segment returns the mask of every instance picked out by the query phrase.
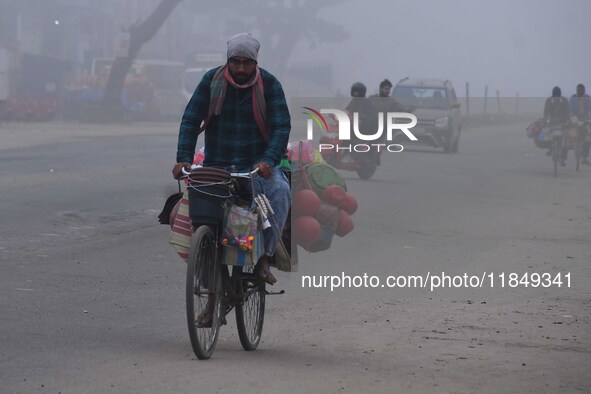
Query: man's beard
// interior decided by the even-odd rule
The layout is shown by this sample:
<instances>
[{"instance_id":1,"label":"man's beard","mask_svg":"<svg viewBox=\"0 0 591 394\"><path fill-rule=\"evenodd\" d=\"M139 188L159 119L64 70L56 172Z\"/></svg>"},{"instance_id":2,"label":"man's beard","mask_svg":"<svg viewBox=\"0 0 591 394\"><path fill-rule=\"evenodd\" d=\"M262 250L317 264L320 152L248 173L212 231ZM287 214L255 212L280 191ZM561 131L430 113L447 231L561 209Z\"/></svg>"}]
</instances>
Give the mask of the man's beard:
<instances>
[{"instance_id":1,"label":"man's beard","mask_svg":"<svg viewBox=\"0 0 591 394\"><path fill-rule=\"evenodd\" d=\"M235 82L239 84L244 84L248 82L253 78L254 72L250 74L242 72L232 73L231 71L230 73Z\"/></svg>"}]
</instances>

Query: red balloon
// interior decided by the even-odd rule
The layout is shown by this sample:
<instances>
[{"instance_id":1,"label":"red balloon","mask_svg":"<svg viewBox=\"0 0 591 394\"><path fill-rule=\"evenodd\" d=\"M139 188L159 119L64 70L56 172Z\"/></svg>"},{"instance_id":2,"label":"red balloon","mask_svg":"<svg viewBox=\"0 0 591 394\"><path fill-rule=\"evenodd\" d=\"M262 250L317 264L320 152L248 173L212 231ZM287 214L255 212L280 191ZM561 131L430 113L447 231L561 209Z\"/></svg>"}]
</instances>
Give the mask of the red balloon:
<instances>
[{"instance_id":1,"label":"red balloon","mask_svg":"<svg viewBox=\"0 0 591 394\"><path fill-rule=\"evenodd\" d=\"M293 206L296 216L316 216L320 208L320 199L314 191L308 189L304 189L296 192L293 197Z\"/></svg>"},{"instance_id":2,"label":"red balloon","mask_svg":"<svg viewBox=\"0 0 591 394\"><path fill-rule=\"evenodd\" d=\"M354 196L347 192L345 197L339 207L344 210L350 215L352 215L356 212L358 208L358 204L357 201Z\"/></svg>"},{"instance_id":3,"label":"red balloon","mask_svg":"<svg viewBox=\"0 0 591 394\"><path fill-rule=\"evenodd\" d=\"M303 246L308 246L314 244L320 237L321 233L321 229L320 224L315 218L308 216L302 216L294 221L293 226L293 236L296 243Z\"/></svg>"},{"instance_id":4,"label":"red balloon","mask_svg":"<svg viewBox=\"0 0 591 394\"><path fill-rule=\"evenodd\" d=\"M323 200L328 203L332 205L338 206L342 203L346 196L346 192L341 186L335 185L329 185L323 192Z\"/></svg>"},{"instance_id":5,"label":"red balloon","mask_svg":"<svg viewBox=\"0 0 591 394\"><path fill-rule=\"evenodd\" d=\"M339 221L335 232L337 236L343 237L349 233L354 229L354 225L351 216L345 211L341 209L339 212Z\"/></svg>"}]
</instances>

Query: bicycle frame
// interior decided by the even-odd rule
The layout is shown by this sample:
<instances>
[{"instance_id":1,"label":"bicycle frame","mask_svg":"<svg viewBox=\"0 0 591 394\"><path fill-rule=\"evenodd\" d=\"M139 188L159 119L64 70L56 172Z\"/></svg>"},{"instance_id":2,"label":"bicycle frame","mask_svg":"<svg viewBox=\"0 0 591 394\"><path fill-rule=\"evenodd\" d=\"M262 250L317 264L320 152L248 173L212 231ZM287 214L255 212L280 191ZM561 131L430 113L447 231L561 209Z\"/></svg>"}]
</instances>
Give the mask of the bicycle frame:
<instances>
[{"instance_id":1,"label":"bicycle frame","mask_svg":"<svg viewBox=\"0 0 591 394\"><path fill-rule=\"evenodd\" d=\"M557 177L558 165L560 161L563 147L565 143L565 134L563 130L562 126L552 126L548 131L550 137L552 142L552 157L554 169L554 177Z\"/></svg>"}]
</instances>

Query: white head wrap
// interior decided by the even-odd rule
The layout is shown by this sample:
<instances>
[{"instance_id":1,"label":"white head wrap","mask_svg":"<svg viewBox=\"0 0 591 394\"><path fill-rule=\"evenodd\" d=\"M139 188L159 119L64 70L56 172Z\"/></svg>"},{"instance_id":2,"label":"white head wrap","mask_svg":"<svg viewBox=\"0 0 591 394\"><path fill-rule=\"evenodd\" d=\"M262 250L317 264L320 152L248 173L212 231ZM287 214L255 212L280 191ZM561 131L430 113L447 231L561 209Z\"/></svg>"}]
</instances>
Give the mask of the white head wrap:
<instances>
[{"instance_id":1,"label":"white head wrap","mask_svg":"<svg viewBox=\"0 0 591 394\"><path fill-rule=\"evenodd\" d=\"M227 58L229 59L233 57L242 56L256 61L257 59L258 53L260 46L259 42L249 33L240 33L229 38L227 42Z\"/></svg>"}]
</instances>

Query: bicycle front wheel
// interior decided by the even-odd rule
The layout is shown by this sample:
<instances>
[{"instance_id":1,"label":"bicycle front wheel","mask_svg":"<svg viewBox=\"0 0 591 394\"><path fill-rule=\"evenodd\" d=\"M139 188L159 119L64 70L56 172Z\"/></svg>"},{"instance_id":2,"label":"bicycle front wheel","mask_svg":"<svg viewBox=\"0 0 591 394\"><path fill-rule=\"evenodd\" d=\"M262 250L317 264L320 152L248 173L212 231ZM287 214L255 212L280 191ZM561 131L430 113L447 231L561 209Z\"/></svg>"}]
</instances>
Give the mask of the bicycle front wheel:
<instances>
[{"instance_id":1,"label":"bicycle front wheel","mask_svg":"<svg viewBox=\"0 0 591 394\"><path fill-rule=\"evenodd\" d=\"M575 167L576 171L579 171L580 169L580 157L582 149L582 142L580 138L578 138L577 142L576 142L574 150L575 162Z\"/></svg>"},{"instance_id":2,"label":"bicycle front wheel","mask_svg":"<svg viewBox=\"0 0 591 394\"><path fill-rule=\"evenodd\" d=\"M210 358L215 349L219 333L221 318L222 283L221 278L221 268L217 261L217 257L214 231L208 226L200 226L192 236L187 269L186 290L186 298L187 316L189 335L194 353L200 359L206 359Z\"/></svg>"},{"instance_id":3,"label":"bicycle front wheel","mask_svg":"<svg viewBox=\"0 0 591 394\"><path fill-rule=\"evenodd\" d=\"M244 350L249 351L255 350L260 342L263 327L265 306L265 285L263 281L250 272L244 272L238 267L234 267L234 273L239 279L239 294L241 294L241 302L235 307L236 318L239 337L242 346Z\"/></svg>"}]
</instances>

